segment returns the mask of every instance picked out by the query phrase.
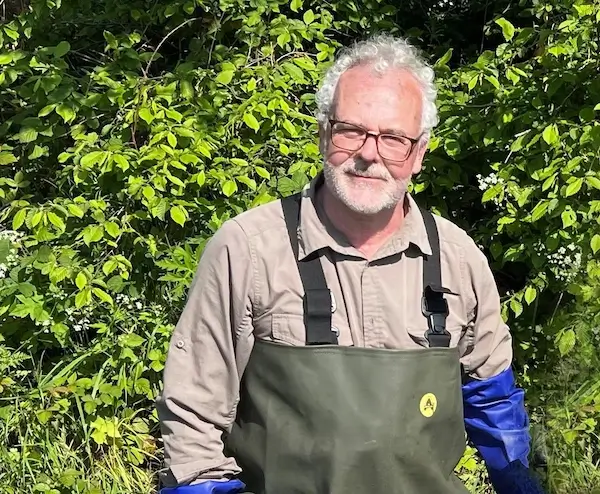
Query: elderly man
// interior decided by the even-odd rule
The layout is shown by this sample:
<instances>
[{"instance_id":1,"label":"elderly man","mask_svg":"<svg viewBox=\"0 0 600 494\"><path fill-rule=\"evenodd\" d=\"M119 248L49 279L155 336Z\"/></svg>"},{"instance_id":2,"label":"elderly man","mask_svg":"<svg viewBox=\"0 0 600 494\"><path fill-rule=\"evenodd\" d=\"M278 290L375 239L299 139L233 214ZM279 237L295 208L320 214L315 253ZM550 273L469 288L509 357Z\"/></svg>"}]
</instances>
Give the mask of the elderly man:
<instances>
[{"instance_id":1,"label":"elderly man","mask_svg":"<svg viewBox=\"0 0 600 494\"><path fill-rule=\"evenodd\" d=\"M344 51L330 69L317 95L324 171L300 193L246 212L225 223L206 246L184 310L174 332L164 375L164 389L157 403L164 439L166 467L161 473L164 494L251 492L257 494L407 494L468 492L453 472L465 450L465 430L485 460L498 493L542 492L528 469L529 433L522 391L516 387L511 369L511 336L501 317L499 294L485 257L467 234L450 222L421 209L406 191L412 176L420 172L431 128L437 123L433 71L405 40L380 35Z\"/></svg>"}]
</instances>

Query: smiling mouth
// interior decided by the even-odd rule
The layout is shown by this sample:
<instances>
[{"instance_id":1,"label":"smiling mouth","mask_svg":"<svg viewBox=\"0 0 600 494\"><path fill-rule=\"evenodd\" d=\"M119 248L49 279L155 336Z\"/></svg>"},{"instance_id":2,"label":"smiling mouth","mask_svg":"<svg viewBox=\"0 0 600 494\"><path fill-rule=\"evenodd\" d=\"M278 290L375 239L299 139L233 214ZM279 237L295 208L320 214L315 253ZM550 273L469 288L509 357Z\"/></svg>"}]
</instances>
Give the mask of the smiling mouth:
<instances>
[{"instance_id":1,"label":"smiling mouth","mask_svg":"<svg viewBox=\"0 0 600 494\"><path fill-rule=\"evenodd\" d=\"M374 177L359 175L351 173L349 175L354 179L356 179L368 181L382 181L383 179L379 177Z\"/></svg>"}]
</instances>

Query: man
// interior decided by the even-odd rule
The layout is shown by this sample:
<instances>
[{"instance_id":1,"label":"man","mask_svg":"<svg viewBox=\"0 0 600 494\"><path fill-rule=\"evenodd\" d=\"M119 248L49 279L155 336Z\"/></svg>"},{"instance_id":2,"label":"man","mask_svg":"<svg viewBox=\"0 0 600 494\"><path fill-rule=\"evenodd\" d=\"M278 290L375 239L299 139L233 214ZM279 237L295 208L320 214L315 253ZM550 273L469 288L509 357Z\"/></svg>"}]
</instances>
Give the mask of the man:
<instances>
[{"instance_id":1,"label":"man","mask_svg":"<svg viewBox=\"0 0 600 494\"><path fill-rule=\"evenodd\" d=\"M164 390L157 402L163 434L167 467L161 473L164 494L200 493L313 494L371 493L376 494L467 493L453 471L465 449L465 430L480 451L498 493L542 492L527 469L529 435L522 391L516 388L511 370L511 336L501 317L499 294L485 257L468 235L450 222L420 209L407 191L412 176L420 172L431 128L437 123L433 72L405 40L380 35L344 51L328 72L317 96L324 172L300 194L250 210L225 223L206 246L184 310L174 332L165 371Z\"/></svg>"}]
</instances>

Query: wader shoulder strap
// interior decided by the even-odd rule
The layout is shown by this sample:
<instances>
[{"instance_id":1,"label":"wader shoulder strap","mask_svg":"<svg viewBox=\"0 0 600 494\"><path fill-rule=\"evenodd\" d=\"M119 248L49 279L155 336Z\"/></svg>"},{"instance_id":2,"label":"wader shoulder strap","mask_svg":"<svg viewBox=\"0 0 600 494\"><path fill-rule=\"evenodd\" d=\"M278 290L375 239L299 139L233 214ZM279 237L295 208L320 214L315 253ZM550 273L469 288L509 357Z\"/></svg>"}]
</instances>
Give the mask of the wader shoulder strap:
<instances>
[{"instance_id":1,"label":"wader shoulder strap","mask_svg":"<svg viewBox=\"0 0 600 494\"><path fill-rule=\"evenodd\" d=\"M338 344L337 335L332 331L331 318L331 310L332 304L331 293L327 285L318 252L300 262L297 262L301 280L304 288L304 319L306 331L306 345L330 344ZM281 203L290 241L295 258L297 261L299 249L297 231L299 223L301 194L297 193L282 199Z\"/></svg>"},{"instance_id":2,"label":"wader shoulder strap","mask_svg":"<svg viewBox=\"0 0 600 494\"><path fill-rule=\"evenodd\" d=\"M421 212L424 220L425 226L432 252L430 256L425 255L423 261L423 284L424 290L422 300L422 311L428 321L429 328L425 335L431 347L449 347L450 343L450 334L446 329L446 318L448 314L448 304L443 294L449 291L443 287L441 277L440 244L438 231L433 215L428 211L421 208Z\"/></svg>"}]
</instances>

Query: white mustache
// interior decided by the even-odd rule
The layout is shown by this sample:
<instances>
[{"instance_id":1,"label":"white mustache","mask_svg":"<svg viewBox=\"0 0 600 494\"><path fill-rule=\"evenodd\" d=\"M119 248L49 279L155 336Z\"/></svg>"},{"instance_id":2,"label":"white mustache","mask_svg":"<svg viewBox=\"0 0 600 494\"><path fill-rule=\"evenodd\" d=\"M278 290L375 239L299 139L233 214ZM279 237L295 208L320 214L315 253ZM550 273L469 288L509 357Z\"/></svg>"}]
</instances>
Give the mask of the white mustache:
<instances>
[{"instance_id":1,"label":"white mustache","mask_svg":"<svg viewBox=\"0 0 600 494\"><path fill-rule=\"evenodd\" d=\"M391 179L389 172L385 169L371 165L367 168L362 169L357 167L357 163L351 163L342 166L343 172L366 178L371 178L387 180Z\"/></svg>"}]
</instances>

